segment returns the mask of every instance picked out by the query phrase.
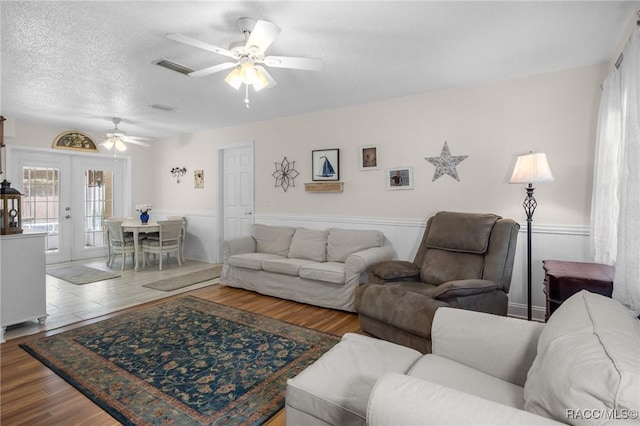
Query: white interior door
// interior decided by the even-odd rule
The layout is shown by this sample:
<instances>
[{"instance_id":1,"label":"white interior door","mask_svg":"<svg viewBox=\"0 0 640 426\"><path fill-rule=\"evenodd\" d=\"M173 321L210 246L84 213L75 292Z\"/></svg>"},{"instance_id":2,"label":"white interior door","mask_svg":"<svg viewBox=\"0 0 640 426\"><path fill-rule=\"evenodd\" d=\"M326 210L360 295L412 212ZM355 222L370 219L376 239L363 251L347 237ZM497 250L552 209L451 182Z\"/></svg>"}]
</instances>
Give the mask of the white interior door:
<instances>
[{"instance_id":1,"label":"white interior door","mask_svg":"<svg viewBox=\"0 0 640 426\"><path fill-rule=\"evenodd\" d=\"M254 175L253 144L237 147L227 148L219 151L220 165L220 175L221 199L219 205L221 209L221 216L220 239L231 239L250 235L250 228L253 221L254 199Z\"/></svg>"},{"instance_id":2,"label":"white interior door","mask_svg":"<svg viewBox=\"0 0 640 426\"><path fill-rule=\"evenodd\" d=\"M106 256L106 241L102 225L104 219L122 213L124 201L124 186L126 179L126 159L37 151L16 148L11 151L11 161L8 173L12 180L12 186L22 192L22 211L23 231L47 231L46 242L47 263L57 263L89 258Z\"/></svg>"}]
</instances>

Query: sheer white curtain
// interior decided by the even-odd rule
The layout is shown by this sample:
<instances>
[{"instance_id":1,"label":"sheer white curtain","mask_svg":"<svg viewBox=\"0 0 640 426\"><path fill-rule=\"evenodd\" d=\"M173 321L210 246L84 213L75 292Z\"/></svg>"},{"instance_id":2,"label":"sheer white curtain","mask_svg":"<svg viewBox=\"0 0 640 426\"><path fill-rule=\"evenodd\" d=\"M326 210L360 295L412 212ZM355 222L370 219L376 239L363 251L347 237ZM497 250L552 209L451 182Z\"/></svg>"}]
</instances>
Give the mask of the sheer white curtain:
<instances>
[{"instance_id":1,"label":"sheer white curtain","mask_svg":"<svg viewBox=\"0 0 640 426\"><path fill-rule=\"evenodd\" d=\"M616 258L619 208L618 189L619 154L622 138L620 76L617 68L612 68L603 84L603 91L599 109L595 160L594 183L592 199L591 228L591 241L593 258L595 262L614 266Z\"/></svg>"},{"instance_id":2,"label":"sheer white curtain","mask_svg":"<svg viewBox=\"0 0 640 426\"><path fill-rule=\"evenodd\" d=\"M623 60L619 70L612 69L604 84L599 116L594 189L592 204L592 239L595 261L615 265L616 270L613 297L640 313L640 29L636 27L624 52Z\"/></svg>"}]
</instances>

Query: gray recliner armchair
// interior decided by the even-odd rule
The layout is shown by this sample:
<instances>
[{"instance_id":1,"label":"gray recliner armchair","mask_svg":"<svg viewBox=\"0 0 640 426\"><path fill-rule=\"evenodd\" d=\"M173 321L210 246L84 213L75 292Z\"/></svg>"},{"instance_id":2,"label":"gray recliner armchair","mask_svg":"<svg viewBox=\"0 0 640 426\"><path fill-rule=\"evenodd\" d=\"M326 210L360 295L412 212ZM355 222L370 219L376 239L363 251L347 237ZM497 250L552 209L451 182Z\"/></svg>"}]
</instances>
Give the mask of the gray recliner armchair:
<instances>
[{"instance_id":1,"label":"gray recliner armchair","mask_svg":"<svg viewBox=\"0 0 640 426\"><path fill-rule=\"evenodd\" d=\"M369 270L369 282L361 286L356 293L356 305L362 330L376 337L416 349L424 353L431 353L431 323L436 310L444 306L502 315L507 314L508 294L511 281L519 224L510 219L504 219L497 215L449 212L442 211L428 219L425 231L414 261L386 261L371 266Z\"/></svg>"}]
</instances>

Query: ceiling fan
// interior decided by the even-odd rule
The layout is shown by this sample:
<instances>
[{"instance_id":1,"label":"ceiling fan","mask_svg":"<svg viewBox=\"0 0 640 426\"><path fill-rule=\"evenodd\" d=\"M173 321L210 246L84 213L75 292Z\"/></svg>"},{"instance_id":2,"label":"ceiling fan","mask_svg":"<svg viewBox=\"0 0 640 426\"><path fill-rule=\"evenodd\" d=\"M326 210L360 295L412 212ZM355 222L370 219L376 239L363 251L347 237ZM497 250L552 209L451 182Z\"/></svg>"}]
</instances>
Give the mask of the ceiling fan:
<instances>
[{"instance_id":1,"label":"ceiling fan","mask_svg":"<svg viewBox=\"0 0 640 426\"><path fill-rule=\"evenodd\" d=\"M226 62L198 70L185 69L181 71L192 77L201 77L233 68L224 80L235 89L239 89L244 83L247 94L245 102L249 107L248 94L248 87L253 86L254 90L258 91L266 87L274 87L277 83L264 66L270 67L303 70L316 70L321 69L323 65L322 60L314 58L291 57L283 56L265 56L266 51L280 33L281 29L271 22L244 17L238 19L237 25L244 36L244 40L232 43L228 49L223 48L177 33L166 34L167 38L174 41L231 58L231 62Z\"/></svg>"},{"instance_id":2,"label":"ceiling fan","mask_svg":"<svg viewBox=\"0 0 640 426\"><path fill-rule=\"evenodd\" d=\"M145 147L151 147L151 145L141 140L153 140L153 138L145 137L128 136L126 133L118 129L118 125L122 120L119 118L115 117L111 119L115 127L110 133L106 133L106 139L100 144L110 151L114 146L116 150L121 152L127 149L125 143L133 144Z\"/></svg>"}]
</instances>

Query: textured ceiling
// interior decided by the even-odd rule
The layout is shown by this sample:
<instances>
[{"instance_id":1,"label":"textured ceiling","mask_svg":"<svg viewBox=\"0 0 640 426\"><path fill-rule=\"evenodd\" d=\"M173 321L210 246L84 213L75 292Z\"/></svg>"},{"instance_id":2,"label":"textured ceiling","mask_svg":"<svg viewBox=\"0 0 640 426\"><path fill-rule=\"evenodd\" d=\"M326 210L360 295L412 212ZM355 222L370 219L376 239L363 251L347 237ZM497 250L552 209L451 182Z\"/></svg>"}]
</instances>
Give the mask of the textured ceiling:
<instances>
[{"instance_id":1,"label":"textured ceiling","mask_svg":"<svg viewBox=\"0 0 640 426\"><path fill-rule=\"evenodd\" d=\"M112 129L111 117L122 117L121 129L132 135L161 137L303 113L489 81L495 81L594 64L610 60L626 26L638 7L638 2L594 1L497 2L375 1L270 2L100 1L73 2L55 1L4 1L0 2L1 25L1 113L6 116L99 134ZM251 109L244 107L244 91L237 92L223 81L227 71L195 79L153 64L164 57L196 69L224 62L227 58L168 40L164 34L177 32L223 47L243 39L236 26L237 18L244 16L271 21L283 30L268 50L269 55L318 57L325 61L322 71L268 69L279 85L250 95ZM177 108L170 112L151 109L153 103Z\"/></svg>"}]
</instances>

